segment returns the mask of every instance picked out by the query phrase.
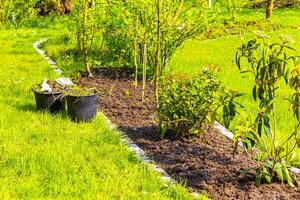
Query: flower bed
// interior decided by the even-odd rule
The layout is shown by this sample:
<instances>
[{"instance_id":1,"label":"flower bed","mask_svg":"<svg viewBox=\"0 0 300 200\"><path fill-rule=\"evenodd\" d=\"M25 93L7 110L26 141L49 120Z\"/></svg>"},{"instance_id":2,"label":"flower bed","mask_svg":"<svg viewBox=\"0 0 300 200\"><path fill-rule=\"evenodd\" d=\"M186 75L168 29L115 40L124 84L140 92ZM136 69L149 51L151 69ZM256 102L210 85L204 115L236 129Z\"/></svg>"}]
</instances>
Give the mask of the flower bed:
<instances>
[{"instance_id":1,"label":"flower bed","mask_svg":"<svg viewBox=\"0 0 300 200\"><path fill-rule=\"evenodd\" d=\"M155 113L153 86L149 83L147 84L146 101L145 105L141 103L140 87L135 88L132 83L131 77L132 71L126 68L108 69L103 69L93 70L94 78L88 78L82 77L74 82L82 86L95 87L102 92L99 102L99 108L133 140L137 144L145 151L147 155L151 158L170 175L178 181L184 182L192 191L203 192L207 193L209 197L216 199L261 199L266 198L275 199L300 199L300 193L290 188L288 185L277 182L270 184L264 184L259 187L255 186L255 174L250 174L245 175L240 172L254 166L254 162L250 160L250 155L243 154L242 151L234 157L232 156L233 148L232 141L225 137L212 127L206 129L207 134L196 137L183 139L168 135L162 140L157 132L157 125L154 121Z\"/></svg>"}]
</instances>

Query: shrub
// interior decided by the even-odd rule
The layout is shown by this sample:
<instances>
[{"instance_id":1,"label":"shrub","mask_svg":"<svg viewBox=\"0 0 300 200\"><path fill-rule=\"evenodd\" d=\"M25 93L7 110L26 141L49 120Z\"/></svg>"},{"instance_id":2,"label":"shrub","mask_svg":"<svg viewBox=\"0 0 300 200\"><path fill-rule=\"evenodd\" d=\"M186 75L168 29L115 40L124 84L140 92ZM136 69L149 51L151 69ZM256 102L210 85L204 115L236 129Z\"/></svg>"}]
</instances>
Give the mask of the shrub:
<instances>
[{"instance_id":1,"label":"shrub","mask_svg":"<svg viewBox=\"0 0 300 200\"><path fill-rule=\"evenodd\" d=\"M218 107L218 100L219 98L217 92L220 86L220 82L208 71L199 74L192 78L187 78L185 75L181 74L172 75L166 78L162 82L162 87L160 91L158 110L157 108L158 118L161 134L163 137L168 129L181 135L198 134L200 129L205 122L211 122L215 114Z\"/></svg>"}]
</instances>

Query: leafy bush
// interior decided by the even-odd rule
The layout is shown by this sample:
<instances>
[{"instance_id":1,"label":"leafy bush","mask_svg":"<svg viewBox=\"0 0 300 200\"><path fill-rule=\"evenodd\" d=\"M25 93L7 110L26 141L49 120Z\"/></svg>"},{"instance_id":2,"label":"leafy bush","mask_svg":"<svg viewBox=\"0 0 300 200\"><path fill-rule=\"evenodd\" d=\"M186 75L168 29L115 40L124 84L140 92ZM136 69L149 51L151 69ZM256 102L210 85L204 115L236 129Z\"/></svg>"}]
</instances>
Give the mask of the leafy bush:
<instances>
[{"instance_id":1,"label":"leafy bush","mask_svg":"<svg viewBox=\"0 0 300 200\"><path fill-rule=\"evenodd\" d=\"M25 21L29 21L31 19L35 16L35 10L34 8L35 0L18 0L14 1L6 0L2 0L0 4L0 27L2 26L7 27L12 26L17 27L24 23Z\"/></svg>"},{"instance_id":2,"label":"leafy bush","mask_svg":"<svg viewBox=\"0 0 300 200\"><path fill-rule=\"evenodd\" d=\"M209 122L214 118L218 104L218 98L217 92L220 86L220 82L209 72L203 72L192 78L188 78L184 75L178 74L167 77L162 83L162 87L160 91L158 110L157 108L158 116L158 120L160 124L161 134L163 137L168 129L182 135L193 134L197 134L204 123Z\"/></svg>"}]
</instances>

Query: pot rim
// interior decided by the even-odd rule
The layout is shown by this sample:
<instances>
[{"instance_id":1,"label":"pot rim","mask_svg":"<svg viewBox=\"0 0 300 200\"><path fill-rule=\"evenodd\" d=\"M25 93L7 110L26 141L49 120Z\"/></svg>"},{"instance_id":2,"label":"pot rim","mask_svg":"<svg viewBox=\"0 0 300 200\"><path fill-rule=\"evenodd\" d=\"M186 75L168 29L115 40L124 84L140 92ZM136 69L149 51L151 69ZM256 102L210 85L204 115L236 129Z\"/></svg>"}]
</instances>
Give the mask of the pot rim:
<instances>
[{"instance_id":1,"label":"pot rim","mask_svg":"<svg viewBox=\"0 0 300 200\"><path fill-rule=\"evenodd\" d=\"M96 94L84 95L66 95L66 97L72 97L76 98L85 97L98 96L99 96L100 93L94 93Z\"/></svg>"},{"instance_id":2,"label":"pot rim","mask_svg":"<svg viewBox=\"0 0 300 200\"><path fill-rule=\"evenodd\" d=\"M49 93L38 91L34 89L32 89L33 92L38 94L45 95L59 95L65 93L62 91L59 92L57 91Z\"/></svg>"}]
</instances>

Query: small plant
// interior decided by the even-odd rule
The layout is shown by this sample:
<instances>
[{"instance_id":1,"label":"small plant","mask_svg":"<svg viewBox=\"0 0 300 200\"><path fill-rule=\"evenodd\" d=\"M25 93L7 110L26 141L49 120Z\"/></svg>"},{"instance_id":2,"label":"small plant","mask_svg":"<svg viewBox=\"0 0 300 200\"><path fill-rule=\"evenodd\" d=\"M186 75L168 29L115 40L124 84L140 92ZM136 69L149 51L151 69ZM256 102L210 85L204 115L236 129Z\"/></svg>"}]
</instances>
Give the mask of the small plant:
<instances>
[{"instance_id":1,"label":"small plant","mask_svg":"<svg viewBox=\"0 0 300 200\"><path fill-rule=\"evenodd\" d=\"M97 89L95 88L83 88L76 85L71 86L73 87L68 88L67 92L66 93L65 91L66 95L73 96L87 96L95 94L98 94L99 93Z\"/></svg>"},{"instance_id":2,"label":"small plant","mask_svg":"<svg viewBox=\"0 0 300 200\"><path fill-rule=\"evenodd\" d=\"M254 86L252 92L253 99L258 102L258 113L253 123L249 119L242 122L235 136L235 151L237 148L239 141L242 141L244 149L247 151L256 148L254 159L257 163L257 167L253 168L256 173L256 184L260 185L263 179L269 183L276 179L286 182L292 187L294 187L294 181L287 168L296 156L296 154L294 150L297 146L299 128L300 124L299 116L298 112L299 108L299 72L297 67L291 65L292 61L296 61L297 56L288 56L289 51L295 50L287 44L292 43L292 38L286 35L280 36L282 43L270 43L269 40L270 37L261 32L256 32L258 38L250 41L239 48L236 54L236 62L239 69L242 73L249 72L254 75ZM282 142L277 138L277 131L276 111L275 104L278 98L280 84L278 83L283 80L288 83L295 92L291 101L291 107L294 111L297 122L293 131L287 135L286 140ZM249 63L251 67L246 69L241 68L244 63ZM242 62L245 58L246 62Z\"/></svg>"},{"instance_id":3,"label":"small plant","mask_svg":"<svg viewBox=\"0 0 300 200\"><path fill-rule=\"evenodd\" d=\"M128 89L124 89L123 92L123 93L126 98L130 98L129 97L131 93L132 92Z\"/></svg>"},{"instance_id":4,"label":"small plant","mask_svg":"<svg viewBox=\"0 0 300 200\"><path fill-rule=\"evenodd\" d=\"M39 83L32 86L32 90L40 93L50 93L61 92L65 90L65 87L61 85L55 81L51 80L44 80L43 83Z\"/></svg>"},{"instance_id":5,"label":"small plant","mask_svg":"<svg viewBox=\"0 0 300 200\"><path fill-rule=\"evenodd\" d=\"M223 114L229 127L230 120L235 116L235 107L233 107L234 98L240 95L229 93L231 92L224 93L224 90L220 90L220 83L211 72L205 71L192 78L189 78L183 74L174 74L166 78L162 82L162 89L159 96L159 104L157 110L161 136L164 137L168 129L179 135L184 136L191 134L200 134L202 126L206 123L213 123L216 117L218 109L223 105L225 110L229 109L229 113Z\"/></svg>"}]
</instances>

